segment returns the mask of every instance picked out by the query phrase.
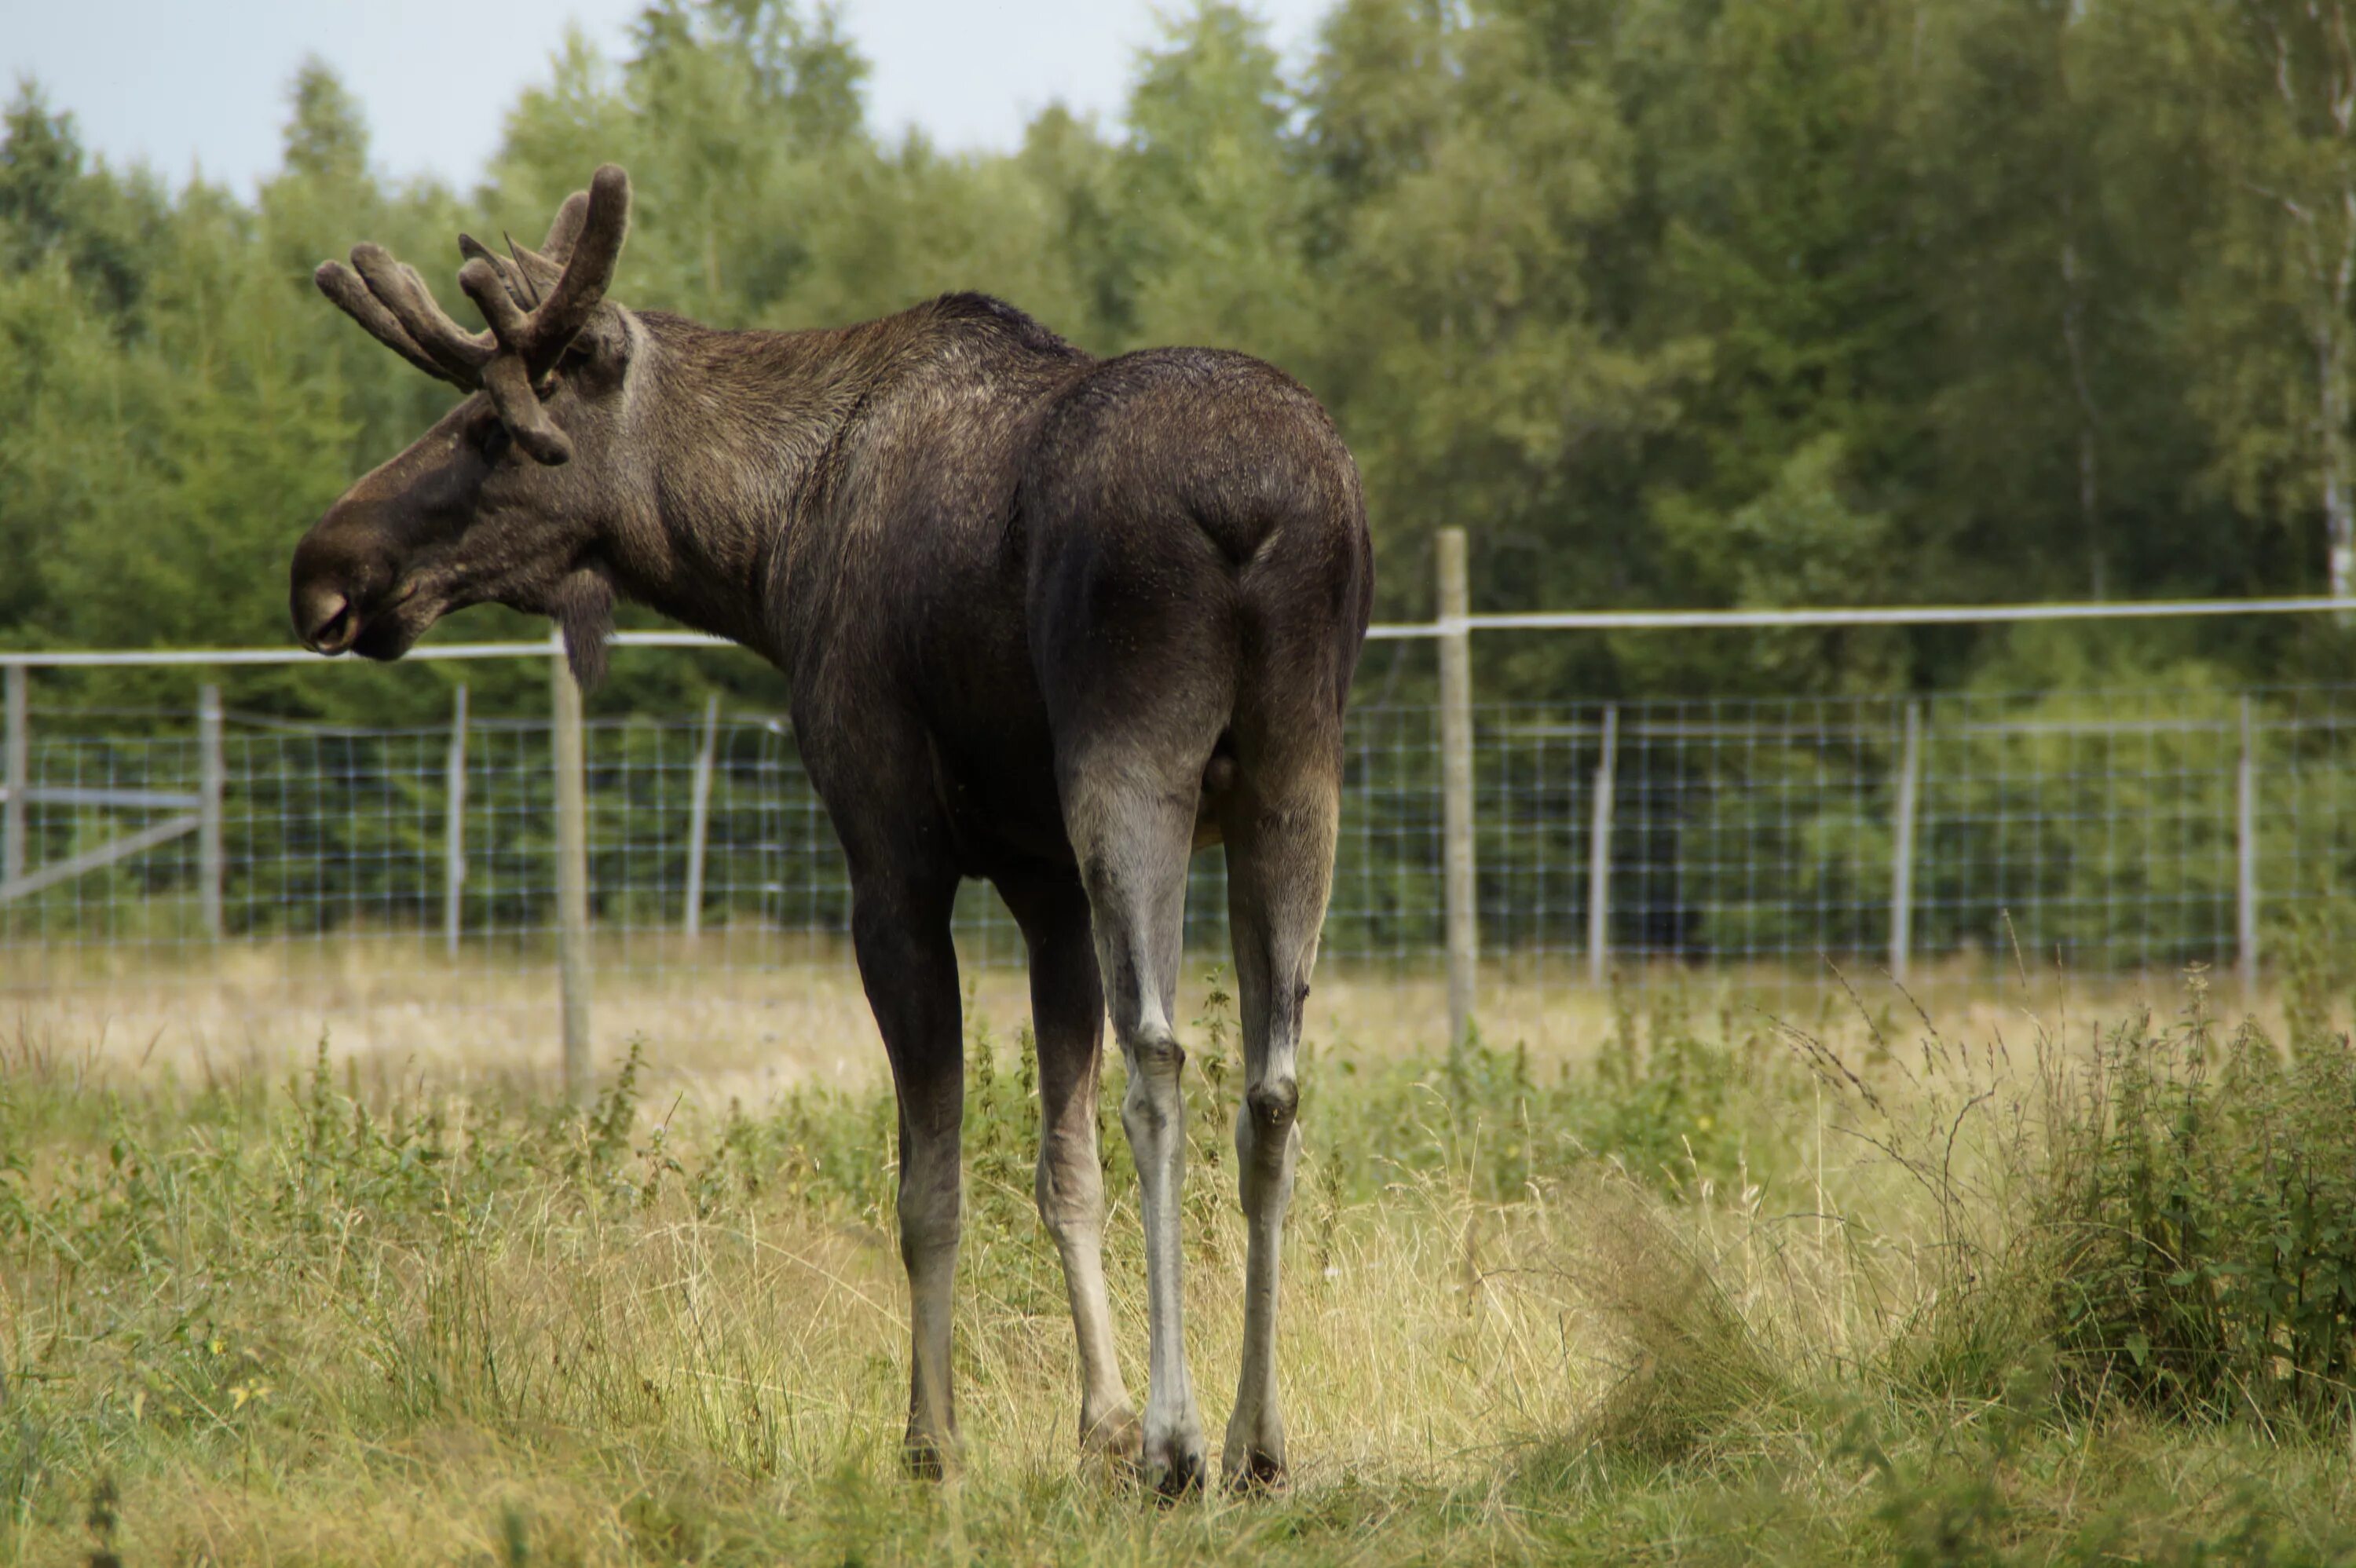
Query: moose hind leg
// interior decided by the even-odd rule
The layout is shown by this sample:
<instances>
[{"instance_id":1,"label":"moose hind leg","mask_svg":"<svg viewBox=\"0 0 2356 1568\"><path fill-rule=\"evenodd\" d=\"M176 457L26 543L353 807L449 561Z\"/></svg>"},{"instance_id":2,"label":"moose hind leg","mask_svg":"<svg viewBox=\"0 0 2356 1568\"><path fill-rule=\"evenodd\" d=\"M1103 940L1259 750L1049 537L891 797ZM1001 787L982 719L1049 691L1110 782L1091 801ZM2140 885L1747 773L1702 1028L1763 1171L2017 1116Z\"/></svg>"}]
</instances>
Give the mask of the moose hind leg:
<instances>
[{"instance_id":1,"label":"moose hind leg","mask_svg":"<svg viewBox=\"0 0 2356 1568\"><path fill-rule=\"evenodd\" d=\"M1091 907L1099 972L1129 1077L1121 1115L1138 1168L1145 1240L1149 1317L1149 1391L1143 1423L1141 1461L1147 1478L1169 1496L1193 1490L1203 1481L1205 1446L1183 1344L1181 1226L1184 1142L1181 1077L1185 1057L1171 1024L1182 954L1185 883L1203 769L1213 736L1205 735L1198 755L1157 756L1144 745L1104 745L1062 769L1066 822Z\"/></svg>"},{"instance_id":2,"label":"moose hind leg","mask_svg":"<svg viewBox=\"0 0 2356 1568\"><path fill-rule=\"evenodd\" d=\"M1098 1113L1105 1006L1092 944L1090 914L1084 889L1068 872L1001 882L1000 887L1026 937L1042 1106L1042 1131L1035 1174L1037 1209L1061 1258L1075 1327L1082 1381L1079 1434L1083 1447L1135 1463L1141 1455L1141 1425L1122 1380L1116 1356L1102 1254L1105 1202L1098 1138Z\"/></svg>"},{"instance_id":3,"label":"moose hind leg","mask_svg":"<svg viewBox=\"0 0 2356 1568\"><path fill-rule=\"evenodd\" d=\"M1239 785L1222 805L1222 831L1228 856L1230 918L1241 1012L1246 1082L1235 1129L1240 1198L1248 1226L1245 1330L1237 1392L1223 1445L1222 1471L1231 1488L1280 1486L1286 1468L1285 1434L1276 1382L1276 1334L1282 1226L1293 1186L1299 1143L1297 1058L1302 1016L1330 886L1338 815L1339 735L1331 746L1289 747L1285 762L1247 756Z\"/></svg>"},{"instance_id":4,"label":"moose hind leg","mask_svg":"<svg viewBox=\"0 0 2356 1568\"><path fill-rule=\"evenodd\" d=\"M951 1312L961 1221L962 1042L960 1005L949 918L954 878L906 878L871 873L854 876L852 932L861 976L886 1047L897 1094L900 1165L897 1203L901 1249L910 1290L911 1397L903 1456L913 1473L937 1477L955 1461L957 1429L950 1378Z\"/></svg>"}]
</instances>

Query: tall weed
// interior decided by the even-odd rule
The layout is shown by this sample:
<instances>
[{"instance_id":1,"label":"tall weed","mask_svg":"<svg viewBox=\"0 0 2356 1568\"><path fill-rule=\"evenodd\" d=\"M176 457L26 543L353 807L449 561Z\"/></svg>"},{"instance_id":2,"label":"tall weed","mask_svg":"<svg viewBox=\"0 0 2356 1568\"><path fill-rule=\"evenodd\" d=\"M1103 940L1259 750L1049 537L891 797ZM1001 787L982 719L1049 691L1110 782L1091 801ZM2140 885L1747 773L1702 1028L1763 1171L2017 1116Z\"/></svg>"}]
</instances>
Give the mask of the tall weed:
<instances>
[{"instance_id":1,"label":"tall weed","mask_svg":"<svg viewBox=\"0 0 2356 1568\"><path fill-rule=\"evenodd\" d=\"M2203 976L2194 974L2183 1011L2164 1025L2144 1016L2115 1029L2056 1100L2041 1220L2052 1232L2053 1331L2066 1385L2079 1399L2122 1398L2165 1413L2332 1424L2347 1421L2356 1378L2356 1050L2347 1036L2303 1018L2286 1052L2251 1021L2226 1030L2212 1017Z\"/></svg>"}]
</instances>

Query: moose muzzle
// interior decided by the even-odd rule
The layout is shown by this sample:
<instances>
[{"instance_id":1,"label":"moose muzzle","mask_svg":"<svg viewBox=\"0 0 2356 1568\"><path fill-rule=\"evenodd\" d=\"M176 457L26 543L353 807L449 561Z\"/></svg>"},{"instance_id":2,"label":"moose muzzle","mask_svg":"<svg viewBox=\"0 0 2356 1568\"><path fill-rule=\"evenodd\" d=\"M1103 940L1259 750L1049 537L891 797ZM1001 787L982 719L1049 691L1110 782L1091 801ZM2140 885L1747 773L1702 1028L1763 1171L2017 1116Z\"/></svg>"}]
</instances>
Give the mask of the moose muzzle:
<instances>
[{"instance_id":1,"label":"moose muzzle","mask_svg":"<svg viewBox=\"0 0 2356 1568\"><path fill-rule=\"evenodd\" d=\"M323 655L338 655L353 648L394 590L400 571L391 551L354 528L335 527L331 519L315 529L297 545L291 573L290 606L295 635L305 646Z\"/></svg>"}]
</instances>

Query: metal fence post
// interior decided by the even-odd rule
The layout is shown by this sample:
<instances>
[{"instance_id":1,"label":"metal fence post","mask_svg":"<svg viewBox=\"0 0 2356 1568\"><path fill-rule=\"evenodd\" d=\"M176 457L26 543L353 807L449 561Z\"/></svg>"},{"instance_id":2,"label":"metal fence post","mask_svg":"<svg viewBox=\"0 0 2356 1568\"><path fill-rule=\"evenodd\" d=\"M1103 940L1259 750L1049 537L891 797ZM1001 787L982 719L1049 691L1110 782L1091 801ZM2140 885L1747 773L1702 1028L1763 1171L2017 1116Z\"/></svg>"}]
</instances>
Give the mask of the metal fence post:
<instances>
[{"instance_id":1,"label":"metal fence post","mask_svg":"<svg viewBox=\"0 0 2356 1568\"><path fill-rule=\"evenodd\" d=\"M2255 738L2252 699L2245 694L2240 700L2240 746L2237 782L2237 956L2240 979L2246 994L2254 994L2258 979L2259 944L2257 919L2258 890L2258 851L2256 809L2256 768Z\"/></svg>"},{"instance_id":2,"label":"metal fence post","mask_svg":"<svg viewBox=\"0 0 2356 1568\"><path fill-rule=\"evenodd\" d=\"M444 913L445 950L453 958L458 954L463 919L462 897L466 868L464 832L466 789L466 764L468 688L462 684L455 687L451 732L445 771Z\"/></svg>"},{"instance_id":3,"label":"metal fence post","mask_svg":"<svg viewBox=\"0 0 2356 1568\"><path fill-rule=\"evenodd\" d=\"M1607 980L1609 947L1609 889L1615 787L1617 726L1616 707L1607 705L1603 710L1599 762L1593 776L1588 909L1588 945L1590 981L1600 987Z\"/></svg>"},{"instance_id":4,"label":"metal fence post","mask_svg":"<svg viewBox=\"0 0 2356 1568\"><path fill-rule=\"evenodd\" d=\"M23 665L10 665L5 670L5 815L0 816L0 884L22 878L27 869L27 826L29 812L29 735L27 671Z\"/></svg>"},{"instance_id":5,"label":"metal fence post","mask_svg":"<svg viewBox=\"0 0 2356 1568\"><path fill-rule=\"evenodd\" d=\"M1443 891L1448 976L1449 1049L1452 1057L1468 1041L1474 1011L1478 950L1470 649L1466 535L1461 528L1440 528L1436 538L1439 613L1441 779L1443 818Z\"/></svg>"},{"instance_id":6,"label":"metal fence post","mask_svg":"<svg viewBox=\"0 0 2356 1568\"><path fill-rule=\"evenodd\" d=\"M685 934L691 939L700 934L703 897L710 798L713 780L720 699L716 694L707 699L701 746L693 775L682 923Z\"/></svg>"},{"instance_id":7,"label":"metal fence post","mask_svg":"<svg viewBox=\"0 0 2356 1568\"><path fill-rule=\"evenodd\" d=\"M222 735L222 706L218 687L209 684L200 687L198 719L199 757L198 890L201 927L207 939L219 942L224 934L223 906L224 863L223 809L225 777Z\"/></svg>"},{"instance_id":8,"label":"metal fence post","mask_svg":"<svg viewBox=\"0 0 2356 1568\"><path fill-rule=\"evenodd\" d=\"M563 1083L566 1094L576 1105L589 1103L593 1067L590 1035L590 974L585 768L581 689L573 675L562 635L557 634L551 661L552 706L552 744L557 828L557 941L562 1021Z\"/></svg>"},{"instance_id":9,"label":"metal fence post","mask_svg":"<svg viewBox=\"0 0 2356 1568\"><path fill-rule=\"evenodd\" d=\"M1895 790L1890 894L1889 968L1893 980L1901 985L1907 980L1911 952L1913 880L1921 754L1922 709L1920 702L1908 702L1903 711L1903 736Z\"/></svg>"}]
</instances>

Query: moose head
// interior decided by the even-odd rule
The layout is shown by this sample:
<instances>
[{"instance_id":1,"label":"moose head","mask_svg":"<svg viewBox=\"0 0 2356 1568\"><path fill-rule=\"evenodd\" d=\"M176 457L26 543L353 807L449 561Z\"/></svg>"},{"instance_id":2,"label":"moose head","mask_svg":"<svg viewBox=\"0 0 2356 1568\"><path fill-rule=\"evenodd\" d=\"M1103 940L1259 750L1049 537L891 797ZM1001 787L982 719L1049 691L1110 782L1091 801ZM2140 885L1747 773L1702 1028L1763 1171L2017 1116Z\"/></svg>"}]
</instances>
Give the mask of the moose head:
<instances>
[{"instance_id":1,"label":"moose head","mask_svg":"<svg viewBox=\"0 0 2356 1568\"><path fill-rule=\"evenodd\" d=\"M504 257L462 234L460 284L489 325L470 334L445 314L415 271L373 243L354 247L350 267L330 260L316 270L314 282L329 299L418 369L472 393L402 453L355 483L304 537L294 556L290 601L296 635L316 652L396 659L444 613L486 601L553 617L565 628L577 671L590 680L598 670L614 594L597 543L650 482L634 469L629 441L631 359L640 331L630 313L604 300L627 228L631 191L624 170L608 164L563 204L541 251L513 245Z\"/></svg>"}]
</instances>

